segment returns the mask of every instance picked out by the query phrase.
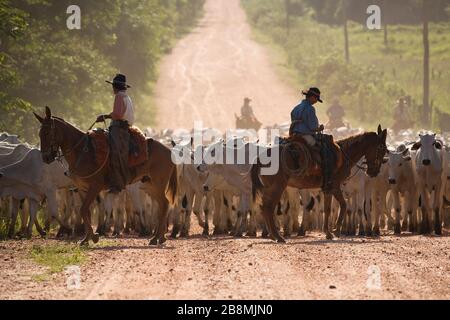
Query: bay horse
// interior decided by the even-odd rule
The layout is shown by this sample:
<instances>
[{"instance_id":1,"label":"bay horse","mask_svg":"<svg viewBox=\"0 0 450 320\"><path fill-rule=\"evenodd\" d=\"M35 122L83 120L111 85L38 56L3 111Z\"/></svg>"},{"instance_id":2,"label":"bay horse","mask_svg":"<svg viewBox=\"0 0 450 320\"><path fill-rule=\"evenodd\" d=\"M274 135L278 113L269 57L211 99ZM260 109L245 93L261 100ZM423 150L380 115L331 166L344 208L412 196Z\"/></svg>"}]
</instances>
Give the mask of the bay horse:
<instances>
[{"instance_id":1,"label":"bay horse","mask_svg":"<svg viewBox=\"0 0 450 320\"><path fill-rule=\"evenodd\" d=\"M334 232L336 236L340 236L341 229L347 207L341 188L341 184L350 176L351 169L356 165L361 158L365 157L367 164L367 169L366 173L371 177L375 177L379 174L387 149L386 142L387 130L382 130L380 125L377 133L373 132L369 132L347 138L336 142L341 150L340 152L343 160L342 164L333 175L333 184L330 192L324 192L324 209L325 213L324 224L324 231L328 240L333 239L333 235L329 229L329 218L331 210L331 203L333 195L338 202L340 207L338 220ZM262 166L259 162L252 166L250 176L252 183L253 199L256 200L257 196L261 196L262 204L261 208L264 219L273 239L283 244L285 241L276 227L274 219L274 210L287 186L302 189L314 189L321 188L323 178L320 170L315 174L297 175L287 172L286 166L281 166L275 175L260 175L260 170ZM290 153L286 152L285 163L288 167L292 168L296 166L296 161ZM283 152L282 148L286 148L286 146L281 145L278 152Z\"/></svg>"},{"instance_id":2,"label":"bay horse","mask_svg":"<svg viewBox=\"0 0 450 320\"><path fill-rule=\"evenodd\" d=\"M91 239L96 244L99 239L98 233L94 233L92 229L90 207L93 202L101 191L105 190L109 187L105 181L108 175L109 166L105 163L99 166L96 161L94 153L88 152L87 143L87 134L61 118L52 116L50 108L46 107L45 118L33 113L41 124L39 133L42 156L44 162L49 164L56 160L60 149L69 166L70 176L80 191L82 198L81 215L83 219L85 231L85 237L81 240L81 245L88 244ZM150 177L150 181L143 184L143 189L159 204L158 225L154 237L150 240L150 245L162 244L166 241L165 234L167 230L168 213L169 205L174 204L177 191L177 172L175 164L171 160L171 150L153 139L147 139L149 157L144 163L134 168L133 180L130 184L139 181L145 177Z\"/></svg>"}]
</instances>

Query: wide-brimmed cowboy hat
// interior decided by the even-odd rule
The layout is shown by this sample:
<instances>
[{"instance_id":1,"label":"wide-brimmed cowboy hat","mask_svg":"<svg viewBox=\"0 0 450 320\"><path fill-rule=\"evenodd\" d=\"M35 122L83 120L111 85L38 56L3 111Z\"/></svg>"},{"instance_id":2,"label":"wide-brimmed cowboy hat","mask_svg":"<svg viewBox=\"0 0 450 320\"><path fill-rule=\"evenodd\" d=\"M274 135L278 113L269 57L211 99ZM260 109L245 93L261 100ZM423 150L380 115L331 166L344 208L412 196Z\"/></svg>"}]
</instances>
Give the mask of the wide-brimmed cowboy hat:
<instances>
[{"instance_id":1,"label":"wide-brimmed cowboy hat","mask_svg":"<svg viewBox=\"0 0 450 320\"><path fill-rule=\"evenodd\" d=\"M306 96L311 95L316 96L318 100L320 103L324 103L323 102L320 97L321 93L319 89L314 87L313 87L308 90L302 90L302 94Z\"/></svg>"},{"instance_id":2,"label":"wide-brimmed cowboy hat","mask_svg":"<svg viewBox=\"0 0 450 320\"><path fill-rule=\"evenodd\" d=\"M106 82L113 85L118 85L127 88L131 88L131 86L126 83L126 76L122 74L116 74L112 81L106 80Z\"/></svg>"}]
</instances>

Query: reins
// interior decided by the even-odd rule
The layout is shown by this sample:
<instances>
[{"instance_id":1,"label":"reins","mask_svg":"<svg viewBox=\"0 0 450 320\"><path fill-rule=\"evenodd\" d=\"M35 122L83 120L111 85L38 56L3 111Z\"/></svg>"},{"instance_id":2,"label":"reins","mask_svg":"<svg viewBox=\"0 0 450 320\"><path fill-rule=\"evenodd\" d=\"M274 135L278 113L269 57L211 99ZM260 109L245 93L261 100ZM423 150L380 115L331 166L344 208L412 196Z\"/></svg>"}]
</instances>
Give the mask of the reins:
<instances>
[{"instance_id":1,"label":"reins","mask_svg":"<svg viewBox=\"0 0 450 320\"><path fill-rule=\"evenodd\" d=\"M71 176L72 175L76 176L80 179L88 179L96 175L103 170L107 163L110 155L110 151L109 147L105 159L99 168L98 168L92 173L86 176L82 176L78 175L75 171L81 162L82 155L85 153L88 153L89 149L88 148L88 133L94 126L98 122L94 122L89 128L86 133L84 133L82 138L72 147L67 152L63 152L66 156L70 154L85 140L85 145L82 151L78 157L74 169L69 168L71 167L66 168L62 160L63 156L60 152L62 148L58 148L58 153L55 158L60 164L65 171L67 176ZM57 118L52 117L52 128L54 131L55 127L53 123L55 120L61 123L65 123L63 121ZM103 122L106 129L106 122L103 118ZM54 142L52 140L52 145Z\"/></svg>"}]
</instances>

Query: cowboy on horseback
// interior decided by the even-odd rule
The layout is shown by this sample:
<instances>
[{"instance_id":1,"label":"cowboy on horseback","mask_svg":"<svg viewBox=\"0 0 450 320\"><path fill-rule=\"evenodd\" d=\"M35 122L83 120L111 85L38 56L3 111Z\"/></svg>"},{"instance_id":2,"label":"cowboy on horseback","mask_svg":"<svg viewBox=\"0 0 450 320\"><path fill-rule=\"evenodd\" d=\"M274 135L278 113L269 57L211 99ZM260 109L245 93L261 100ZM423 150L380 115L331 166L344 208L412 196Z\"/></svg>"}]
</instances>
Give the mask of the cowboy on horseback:
<instances>
[{"instance_id":1,"label":"cowboy on horseback","mask_svg":"<svg viewBox=\"0 0 450 320\"><path fill-rule=\"evenodd\" d=\"M342 105L340 104L339 99L335 98L332 103L330 107L327 109L326 113L329 119L329 121L326 126L329 130L335 129L346 126L344 122L345 111Z\"/></svg>"},{"instance_id":2,"label":"cowboy on horseback","mask_svg":"<svg viewBox=\"0 0 450 320\"><path fill-rule=\"evenodd\" d=\"M238 117L235 113L236 123L236 128L241 129L255 129L257 132L261 126L261 123L257 120L252 108L250 105L251 99L247 97L244 99L244 103L241 109L241 117Z\"/></svg>"},{"instance_id":3,"label":"cowboy on horseback","mask_svg":"<svg viewBox=\"0 0 450 320\"><path fill-rule=\"evenodd\" d=\"M128 159L130 138L129 129L134 123L134 107L131 99L127 94L127 89L131 88L126 82L126 76L121 74L117 74L112 81L105 81L112 85L113 91L115 96L113 110L110 114L101 115L97 118L96 122L103 122L107 119L113 119L109 128L111 149L110 158L110 167L109 184L111 193L118 193L124 189L130 178L130 173L128 165Z\"/></svg>"},{"instance_id":4,"label":"cowboy on horseback","mask_svg":"<svg viewBox=\"0 0 450 320\"><path fill-rule=\"evenodd\" d=\"M324 129L324 125L319 123L314 106L317 102L323 103L320 97L321 93L318 88L313 87L306 91L302 91L302 93L305 97L305 99L291 111L291 126L289 132L289 136L301 136L306 143L315 151L320 152L321 156L321 163L323 175L323 190L329 192L332 186L333 155L329 151L330 146L325 143L324 135L321 133Z\"/></svg>"}]
</instances>

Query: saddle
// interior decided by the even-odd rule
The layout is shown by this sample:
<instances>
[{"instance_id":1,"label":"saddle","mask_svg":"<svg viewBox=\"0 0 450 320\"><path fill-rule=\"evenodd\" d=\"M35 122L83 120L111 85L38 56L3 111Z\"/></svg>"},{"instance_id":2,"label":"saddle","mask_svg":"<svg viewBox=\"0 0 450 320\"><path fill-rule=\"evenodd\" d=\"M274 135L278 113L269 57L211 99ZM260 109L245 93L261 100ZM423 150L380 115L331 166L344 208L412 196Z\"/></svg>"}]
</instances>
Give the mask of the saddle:
<instances>
[{"instance_id":1,"label":"saddle","mask_svg":"<svg viewBox=\"0 0 450 320\"><path fill-rule=\"evenodd\" d=\"M133 126L129 127L130 141L128 160L128 166L131 168L138 166L148 160L148 140L139 128ZM105 161L109 161L108 157L110 148L109 143L109 131L102 129L96 129L88 132L89 141L95 155L95 160L98 166L104 165Z\"/></svg>"},{"instance_id":2,"label":"saddle","mask_svg":"<svg viewBox=\"0 0 450 320\"><path fill-rule=\"evenodd\" d=\"M308 176L314 176L322 174L322 157L321 148L327 147L331 154L327 155L332 157L336 160L333 167L333 174L340 170L344 163L344 158L340 146L336 143L331 135L323 135L322 144L321 146L319 141L316 146L312 147L307 143L301 135L293 135L286 138L283 138L280 144L293 145L293 146L289 151L292 156L299 163L299 167L300 166L304 165L300 162L304 161L305 155L299 155L300 149L304 151L309 152L310 159L312 159L311 163L307 169ZM300 148L295 146L295 144L299 144Z\"/></svg>"}]
</instances>

